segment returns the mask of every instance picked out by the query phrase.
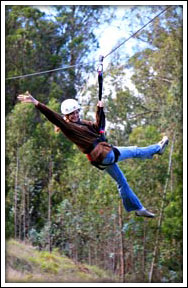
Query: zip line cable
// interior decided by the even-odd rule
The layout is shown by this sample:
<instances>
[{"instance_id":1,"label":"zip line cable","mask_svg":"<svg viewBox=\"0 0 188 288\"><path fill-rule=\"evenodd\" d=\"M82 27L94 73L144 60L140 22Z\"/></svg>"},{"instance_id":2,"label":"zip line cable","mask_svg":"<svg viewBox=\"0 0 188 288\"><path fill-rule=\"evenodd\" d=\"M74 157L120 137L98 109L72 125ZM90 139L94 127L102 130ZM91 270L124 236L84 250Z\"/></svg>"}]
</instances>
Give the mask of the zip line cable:
<instances>
[{"instance_id":1,"label":"zip line cable","mask_svg":"<svg viewBox=\"0 0 188 288\"><path fill-rule=\"evenodd\" d=\"M87 65L83 63L79 63L81 64L77 64L68 66L45 71L37 72L29 74L28 74L7 78L4 80L9 80L21 78L25 78L26 77L38 75L48 73L56 71L64 70L75 67L80 66ZM107 57L119 48L126 42L132 38L149 24L153 21L168 9L171 7L169 6L162 11L153 18L150 20L138 30L134 33L128 38L125 40L103 57L103 59ZM95 62L89 62L91 63L87 63L88 66L88 64L92 64Z\"/></svg>"},{"instance_id":2,"label":"zip line cable","mask_svg":"<svg viewBox=\"0 0 188 288\"><path fill-rule=\"evenodd\" d=\"M73 67L82 66L85 64L83 63L79 63L81 64L72 65L63 67L50 70L43 71L39 72L31 73L32 74L27 74L19 76L9 77L11 78L7 78L4 80L8 80L22 78L30 76L40 75L41 74L48 73L60 70L65 70ZM89 63L86 64L88 64L95 63L93 62Z\"/></svg>"}]
</instances>

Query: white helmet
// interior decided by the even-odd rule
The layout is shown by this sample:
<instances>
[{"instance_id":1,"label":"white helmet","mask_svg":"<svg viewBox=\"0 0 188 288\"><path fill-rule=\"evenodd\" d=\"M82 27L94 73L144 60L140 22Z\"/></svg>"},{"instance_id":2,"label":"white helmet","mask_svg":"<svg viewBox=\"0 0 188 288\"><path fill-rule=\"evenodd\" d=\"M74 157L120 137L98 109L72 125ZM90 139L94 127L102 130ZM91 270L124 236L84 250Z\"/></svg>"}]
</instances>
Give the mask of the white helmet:
<instances>
[{"instance_id":1,"label":"white helmet","mask_svg":"<svg viewBox=\"0 0 188 288\"><path fill-rule=\"evenodd\" d=\"M61 104L61 110L62 114L67 115L79 109L80 109L80 107L77 101L73 99L68 99L64 100Z\"/></svg>"}]
</instances>

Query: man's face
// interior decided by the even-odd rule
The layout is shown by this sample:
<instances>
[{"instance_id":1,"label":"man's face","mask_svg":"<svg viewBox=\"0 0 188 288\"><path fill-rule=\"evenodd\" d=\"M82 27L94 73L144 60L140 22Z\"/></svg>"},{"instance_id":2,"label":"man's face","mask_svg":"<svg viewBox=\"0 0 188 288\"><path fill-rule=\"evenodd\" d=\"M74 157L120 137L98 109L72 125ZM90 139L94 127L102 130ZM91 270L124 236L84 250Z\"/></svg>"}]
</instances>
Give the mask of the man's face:
<instances>
[{"instance_id":1,"label":"man's face","mask_svg":"<svg viewBox=\"0 0 188 288\"><path fill-rule=\"evenodd\" d=\"M75 110L77 111L74 111L71 113L67 115L68 120L71 122L78 122L80 118L79 115L79 110Z\"/></svg>"}]
</instances>

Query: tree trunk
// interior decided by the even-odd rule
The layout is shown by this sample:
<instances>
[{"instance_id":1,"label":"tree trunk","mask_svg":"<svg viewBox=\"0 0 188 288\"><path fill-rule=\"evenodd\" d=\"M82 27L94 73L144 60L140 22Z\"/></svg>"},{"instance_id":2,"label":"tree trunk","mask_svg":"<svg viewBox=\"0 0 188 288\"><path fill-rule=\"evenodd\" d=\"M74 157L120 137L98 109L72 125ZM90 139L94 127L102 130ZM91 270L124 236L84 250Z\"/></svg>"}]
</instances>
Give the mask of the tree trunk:
<instances>
[{"instance_id":1,"label":"tree trunk","mask_svg":"<svg viewBox=\"0 0 188 288\"><path fill-rule=\"evenodd\" d=\"M145 277L145 268L146 260L145 262L146 258L146 222L144 222L144 228L143 243L143 251L142 262L142 266L143 280Z\"/></svg>"},{"instance_id":2,"label":"tree trunk","mask_svg":"<svg viewBox=\"0 0 188 288\"><path fill-rule=\"evenodd\" d=\"M53 168L53 164L52 159L50 159L49 168L49 177L48 194L48 243L49 251L51 254L52 250L51 231L51 205L52 189L52 178Z\"/></svg>"},{"instance_id":3,"label":"tree trunk","mask_svg":"<svg viewBox=\"0 0 188 288\"><path fill-rule=\"evenodd\" d=\"M124 253L123 236L122 227L123 229L122 216L122 203L120 199L119 204L119 211L118 209L119 215L119 224L120 236L119 234L120 238L119 240L120 242L120 254L119 252L120 258L120 275L119 273L121 281L121 282L125 283L125 268Z\"/></svg>"},{"instance_id":4,"label":"tree trunk","mask_svg":"<svg viewBox=\"0 0 188 288\"><path fill-rule=\"evenodd\" d=\"M92 265L91 258L91 246L90 241L89 239L88 250L88 261L89 265Z\"/></svg>"},{"instance_id":5,"label":"tree trunk","mask_svg":"<svg viewBox=\"0 0 188 288\"><path fill-rule=\"evenodd\" d=\"M149 274L149 283L151 283L152 282L154 267L156 261L158 249L159 243L160 231L162 223L163 213L165 201L166 195L169 179L172 163L172 156L175 139L175 132L173 138L173 139L169 156L169 163L168 167L167 176L163 193L163 197L162 200L160 213L158 223L156 237L155 247L154 248L152 261Z\"/></svg>"},{"instance_id":6,"label":"tree trunk","mask_svg":"<svg viewBox=\"0 0 188 288\"><path fill-rule=\"evenodd\" d=\"M23 195L23 208L22 212L23 218L23 241L25 241L26 233L26 195L25 182L25 178L24 176L23 190L22 188L23 193L22 191Z\"/></svg>"},{"instance_id":7,"label":"tree trunk","mask_svg":"<svg viewBox=\"0 0 188 288\"><path fill-rule=\"evenodd\" d=\"M117 250L116 243L116 239L113 239L113 264L112 268L114 273L115 273L117 264L117 256L116 258ZM117 232L116 225L116 220L114 217L114 235L116 235L116 230Z\"/></svg>"},{"instance_id":8,"label":"tree trunk","mask_svg":"<svg viewBox=\"0 0 188 288\"><path fill-rule=\"evenodd\" d=\"M23 204L22 199L20 204L19 211L19 240L22 240L22 234L23 228L22 230L23 224L23 213L22 215L23 209Z\"/></svg>"},{"instance_id":9,"label":"tree trunk","mask_svg":"<svg viewBox=\"0 0 188 288\"><path fill-rule=\"evenodd\" d=\"M16 167L15 180L14 195L14 237L16 240L17 236L17 224L18 226L17 219L17 193L18 177L18 170L19 160L18 155L18 151L17 149L16 163Z\"/></svg>"},{"instance_id":10,"label":"tree trunk","mask_svg":"<svg viewBox=\"0 0 188 288\"><path fill-rule=\"evenodd\" d=\"M74 257L73 255L75 263L78 263L78 248L79 250L78 240L79 238L77 237L79 237L76 233L75 237L76 236L74 240Z\"/></svg>"},{"instance_id":11,"label":"tree trunk","mask_svg":"<svg viewBox=\"0 0 188 288\"><path fill-rule=\"evenodd\" d=\"M27 235L28 237L28 232L30 229L30 197L29 188L27 191L27 196L26 200L27 204L26 208L27 212L26 224L27 230Z\"/></svg>"}]
</instances>

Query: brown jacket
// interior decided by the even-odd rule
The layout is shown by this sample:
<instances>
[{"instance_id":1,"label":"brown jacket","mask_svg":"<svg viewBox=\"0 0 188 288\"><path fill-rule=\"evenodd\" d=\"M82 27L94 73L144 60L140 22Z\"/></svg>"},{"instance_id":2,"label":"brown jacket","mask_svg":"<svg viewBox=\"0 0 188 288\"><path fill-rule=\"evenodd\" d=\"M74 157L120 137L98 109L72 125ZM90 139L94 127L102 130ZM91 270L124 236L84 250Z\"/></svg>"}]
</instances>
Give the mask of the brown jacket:
<instances>
[{"instance_id":1,"label":"brown jacket","mask_svg":"<svg viewBox=\"0 0 188 288\"><path fill-rule=\"evenodd\" d=\"M64 135L72 142L77 145L78 148L85 154L89 154L91 160L100 163L104 159L108 152L112 150L111 145L105 142L100 142L93 150L92 148L94 143L100 135L99 130L101 123L102 123L104 127L105 117L103 107L97 107L96 118L96 122L89 121L83 120L77 123L69 122L66 121L61 114L57 113L50 109L45 105L39 102L37 106L36 104L36 108L47 117L48 120L56 126L60 128Z\"/></svg>"}]
</instances>

